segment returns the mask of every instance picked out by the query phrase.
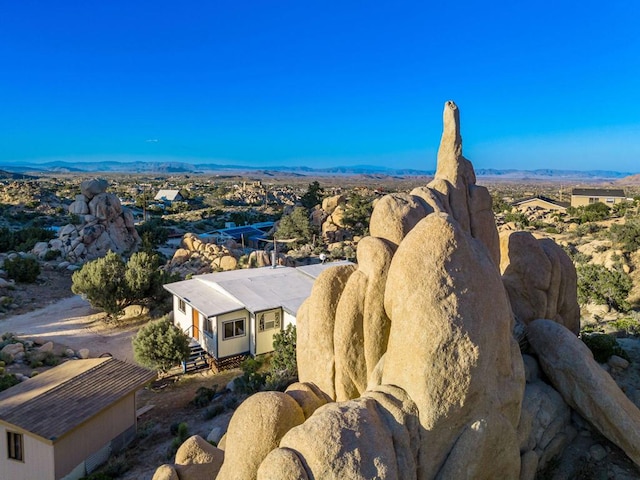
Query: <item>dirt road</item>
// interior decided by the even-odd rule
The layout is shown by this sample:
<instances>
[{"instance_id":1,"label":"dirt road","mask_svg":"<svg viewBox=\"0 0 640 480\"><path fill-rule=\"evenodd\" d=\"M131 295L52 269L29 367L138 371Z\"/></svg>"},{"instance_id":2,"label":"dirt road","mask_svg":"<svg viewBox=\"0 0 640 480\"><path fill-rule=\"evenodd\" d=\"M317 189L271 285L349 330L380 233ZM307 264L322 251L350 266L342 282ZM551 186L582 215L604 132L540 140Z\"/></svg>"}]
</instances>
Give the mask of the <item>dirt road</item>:
<instances>
[{"instance_id":1,"label":"dirt road","mask_svg":"<svg viewBox=\"0 0 640 480\"><path fill-rule=\"evenodd\" d=\"M0 333L11 332L18 336L43 341L52 341L56 344L64 345L77 351L82 348L89 349L91 357L97 357L104 353L109 353L113 356L124 361L133 362L133 352L131 344L131 340L137 328L116 328L107 326L101 319L101 315L79 296L74 296L63 299L44 308L19 315L0 320Z\"/></svg>"}]
</instances>

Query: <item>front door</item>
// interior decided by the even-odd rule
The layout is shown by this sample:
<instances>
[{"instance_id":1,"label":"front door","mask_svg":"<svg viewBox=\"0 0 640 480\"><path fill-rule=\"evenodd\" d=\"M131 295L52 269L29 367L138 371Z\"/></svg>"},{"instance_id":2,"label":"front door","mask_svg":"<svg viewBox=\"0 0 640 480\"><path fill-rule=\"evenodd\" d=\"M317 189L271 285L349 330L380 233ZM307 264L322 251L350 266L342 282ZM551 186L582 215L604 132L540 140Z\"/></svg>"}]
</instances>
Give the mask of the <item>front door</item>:
<instances>
[{"instance_id":1,"label":"front door","mask_svg":"<svg viewBox=\"0 0 640 480\"><path fill-rule=\"evenodd\" d=\"M195 340L199 341L200 340L199 335L199 313L194 307L192 310L192 336Z\"/></svg>"}]
</instances>

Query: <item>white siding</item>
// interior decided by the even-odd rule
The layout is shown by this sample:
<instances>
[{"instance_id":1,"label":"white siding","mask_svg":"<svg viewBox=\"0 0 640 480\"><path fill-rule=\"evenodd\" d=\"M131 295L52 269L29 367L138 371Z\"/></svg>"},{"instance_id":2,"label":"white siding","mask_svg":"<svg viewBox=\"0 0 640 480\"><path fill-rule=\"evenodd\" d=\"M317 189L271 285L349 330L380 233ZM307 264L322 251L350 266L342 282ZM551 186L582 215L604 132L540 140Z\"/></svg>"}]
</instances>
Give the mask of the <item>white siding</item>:
<instances>
[{"instance_id":1,"label":"white siding","mask_svg":"<svg viewBox=\"0 0 640 480\"><path fill-rule=\"evenodd\" d=\"M250 320L248 312L243 309L237 311L225 314L217 317L218 347L218 358L222 358L250 351ZM225 336L224 324L227 322L241 319L245 319L245 335L224 340Z\"/></svg>"},{"instance_id":2,"label":"white siding","mask_svg":"<svg viewBox=\"0 0 640 480\"><path fill-rule=\"evenodd\" d=\"M0 479L23 480L55 480L54 450L52 446L40 440L23 432L23 456L24 462L8 459L7 436L7 430L20 433L20 430L5 427L3 424L0 428Z\"/></svg>"},{"instance_id":3,"label":"white siding","mask_svg":"<svg viewBox=\"0 0 640 480\"><path fill-rule=\"evenodd\" d=\"M180 311L179 306L180 298L174 295L173 298L174 325L178 326L182 331L187 331L190 336L192 335L191 329L192 321L192 308L189 304L185 302L185 311L184 313Z\"/></svg>"},{"instance_id":4,"label":"white siding","mask_svg":"<svg viewBox=\"0 0 640 480\"><path fill-rule=\"evenodd\" d=\"M283 329L285 329L290 325L296 326L296 317L285 311L284 310L283 321Z\"/></svg>"}]
</instances>

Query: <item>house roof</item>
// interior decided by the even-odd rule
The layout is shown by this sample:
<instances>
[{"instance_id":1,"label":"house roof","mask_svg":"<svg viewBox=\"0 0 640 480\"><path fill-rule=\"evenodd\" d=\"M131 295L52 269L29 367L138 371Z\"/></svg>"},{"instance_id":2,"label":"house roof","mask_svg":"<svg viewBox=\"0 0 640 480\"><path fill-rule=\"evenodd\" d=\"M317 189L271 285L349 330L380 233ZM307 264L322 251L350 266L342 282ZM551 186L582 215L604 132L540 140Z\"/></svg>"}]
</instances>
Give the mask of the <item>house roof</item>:
<instances>
[{"instance_id":1,"label":"house roof","mask_svg":"<svg viewBox=\"0 0 640 480\"><path fill-rule=\"evenodd\" d=\"M323 271L332 266L351 263L342 261L295 268L279 266L275 268L268 267L227 271L196 276L189 280L168 284L164 288L183 299L207 317L219 315L244 308L253 313L280 307L295 315L302 302L310 295L315 278Z\"/></svg>"},{"instance_id":2,"label":"house roof","mask_svg":"<svg viewBox=\"0 0 640 480\"><path fill-rule=\"evenodd\" d=\"M160 189L154 198L154 200L162 200L173 201L177 199L177 197L181 196L179 190Z\"/></svg>"},{"instance_id":3,"label":"house roof","mask_svg":"<svg viewBox=\"0 0 640 480\"><path fill-rule=\"evenodd\" d=\"M171 293L181 298L205 316L208 317L219 315L244 308L242 303L234 299L227 294L217 290L205 282L200 280L199 275L191 279L164 285L164 288Z\"/></svg>"},{"instance_id":4,"label":"house roof","mask_svg":"<svg viewBox=\"0 0 640 480\"><path fill-rule=\"evenodd\" d=\"M545 196L540 195L538 196L534 196L525 198L512 203L512 205L517 206L525 204L531 202L536 201L540 201L551 204L551 205L556 207L565 209L571 205L567 202L560 202Z\"/></svg>"},{"instance_id":5,"label":"house roof","mask_svg":"<svg viewBox=\"0 0 640 480\"><path fill-rule=\"evenodd\" d=\"M602 189L580 188L575 188L571 191L573 196L585 196L608 197L626 197L624 190L620 189Z\"/></svg>"},{"instance_id":6,"label":"house roof","mask_svg":"<svg viewBox=\"0 0 640 480\"><path fill-rule=\"evenodd\" d=\"M147 369L112 358L90 359L68 361L0 393L0 421L9 424L53 442L156 377L155 373Z\"/></svg>"}]
</instances>

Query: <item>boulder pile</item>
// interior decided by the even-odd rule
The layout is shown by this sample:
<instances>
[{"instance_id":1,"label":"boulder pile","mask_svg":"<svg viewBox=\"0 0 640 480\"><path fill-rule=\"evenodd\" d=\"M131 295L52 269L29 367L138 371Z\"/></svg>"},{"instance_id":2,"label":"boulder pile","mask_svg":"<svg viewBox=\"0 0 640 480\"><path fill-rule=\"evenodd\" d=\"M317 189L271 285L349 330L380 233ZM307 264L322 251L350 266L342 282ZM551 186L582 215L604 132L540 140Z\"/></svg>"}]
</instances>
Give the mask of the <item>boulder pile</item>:
<instances>
[{"instance_id":1,"label":"boulder pile","mask_svg":"<svg viewBox=\"0 0 640 480\"><path fill-rule=\"evenodd\" d=\"M76 224L67 224L58 231L58 237L48 242L38 242L31 252L41 258L45 258L50 251L56 251L63 259L75 263L80 263L102 257L110 250L120 254L133 251L139 246L140 238L134 226L133 213L122 206L119 199L115 194L107 193L108 183L105 179L92 179L81 182L81 194L77 195L74 202L69 206L69 213L76 215L80 221Z\"/></svg>"},{"instance_id":2,"label":"boulder pile","mask_svg":"<svg viewBox=\"0 0 640 480\"><path fill-rule=\"evenodd\" d=\"M208 241L199 237L192 233L186 233L181 240L180 248L176 251L168 265L168 268L171 272L180 274L183 278L187 273L203 274L218 271L232 270L238 268L238 260L243 253L242 249L232 240L227 241L224 245L219 245L213 241Z\"/></svg>"},{"instance_id":3,"label":"boulder pile","mask_svg":"<svg viewBox=\"0 0 640 480\"><path fill-rule=\"evenodd\" d=\"M244 254L244 250L234 240L228 240L223 245L218 244L212 239L201 238L192 233L186 233L182 239L180 247L174 254L167 267L170 272L179 274L183 278L188 274L203 274L220 271L233 270L239 268L239 260ZM271 265L271 256L269 250L256 250L249 253L247 261L248 267L262 267ZM278 253L276 259L277 265L293 266L293 260L282 253Z\"/></svg>"},{"instance_id":4,"label":"boulder pile","mask_svg":"<svg viewBox=\"0 0 640 480\"><path fill-rule=\"evenodd\" d=\"M334 266L320 274L297 315L297 357L300 382L284 393L266 391L248 398L235 413L218 447L222 452L209 465L209 478L274 480L281 479L509 479L532 480L577 434L572 418L581 417L638 463L639 412L598 364L576 334L579 329L575 268L563 250L550 241L537 239L525 232L497 234L488 189L477 185L472 164L463 157L458 107L447 101L435 180L406 194L391 194L377 201L370 222L370 235L358 242L357 265ZM195 478L183 473L176 458L176 466L163 465L153 479L176 478L184 480Z\"/></svg>"}]
</instances>

